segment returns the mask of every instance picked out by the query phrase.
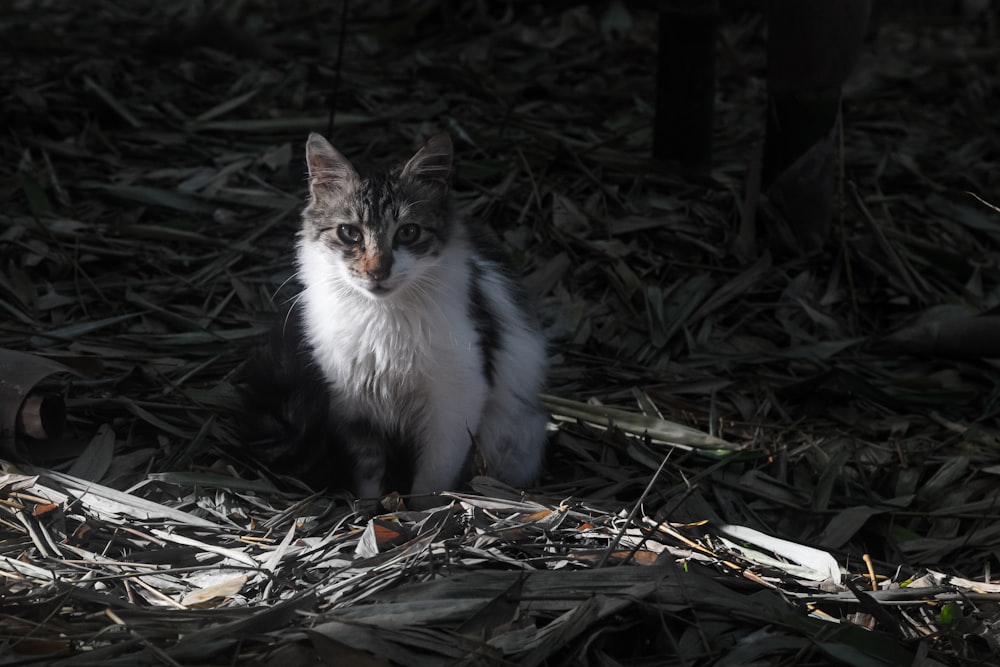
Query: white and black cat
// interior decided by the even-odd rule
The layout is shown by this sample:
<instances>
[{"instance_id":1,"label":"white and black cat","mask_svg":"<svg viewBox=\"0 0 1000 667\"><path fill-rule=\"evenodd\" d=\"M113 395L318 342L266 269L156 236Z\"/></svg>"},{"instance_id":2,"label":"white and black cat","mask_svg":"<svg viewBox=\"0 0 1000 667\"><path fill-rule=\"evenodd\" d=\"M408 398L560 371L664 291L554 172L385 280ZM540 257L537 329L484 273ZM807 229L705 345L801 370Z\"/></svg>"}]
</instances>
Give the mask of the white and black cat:
<instances>
[{"instance_id":1,"label":"white and black cat","mask_svg":"<svg viewBox=\"0 0 1000 667\"><path fill-rule=\"evenodd\" d=\"M262 355L248 367L244 434L265 458L318 486L346 486L360 497L376 497L389 490L422 494L456 488L471 475L476 450L487 473L513 486L527 486L538 478L544 451L547 416L538 398L547 369L546 344L523 294L495 241L469 221L456 220L448 202L453 146L447 134L433 136L401 169L359 171L322 136L312 133L306 145L310 198L303 212L297 260L301 292L284 321L279 322Z\"/></svg>"}]
</instances>

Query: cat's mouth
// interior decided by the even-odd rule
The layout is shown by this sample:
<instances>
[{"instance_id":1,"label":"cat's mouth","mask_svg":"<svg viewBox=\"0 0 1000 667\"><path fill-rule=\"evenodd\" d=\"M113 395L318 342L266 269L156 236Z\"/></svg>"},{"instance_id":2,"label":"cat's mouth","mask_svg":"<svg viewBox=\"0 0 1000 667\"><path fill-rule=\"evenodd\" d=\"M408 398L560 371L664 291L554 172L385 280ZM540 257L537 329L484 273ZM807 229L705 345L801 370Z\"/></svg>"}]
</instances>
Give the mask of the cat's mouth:
<instances>
[{"instance_id":1,"label":"cat's mouth","mask_svg":"<svg viewBox=\"0 0 1000 667\"><path fill-rule=\"evenodd\" d=\"M391 294L394 290L392 286L385 283L372 281L364 285L364 289L371 295L377 298L382 298Z\"/></svg>"},{"instance_id":2,"label":"cat's mouth","mask_svg":"<svg viewBox=\"0 0 1000 667\"><path fill-rule=\"evenodd\" d=\"M349 281L356 290L367 297L377 299L387 298L397 292L399 286L394 280L386 280L378 281L358 276L352 276Z\"/></svg>"}]
</instances>

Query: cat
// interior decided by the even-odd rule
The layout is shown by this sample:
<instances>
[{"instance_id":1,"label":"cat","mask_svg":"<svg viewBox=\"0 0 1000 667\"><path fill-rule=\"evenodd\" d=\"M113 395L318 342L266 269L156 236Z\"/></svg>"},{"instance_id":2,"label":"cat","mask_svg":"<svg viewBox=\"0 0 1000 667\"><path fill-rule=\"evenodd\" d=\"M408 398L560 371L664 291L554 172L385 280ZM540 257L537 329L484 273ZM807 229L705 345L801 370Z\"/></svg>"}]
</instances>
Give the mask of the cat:
<instances>
[{"instance_id":1,"label":"cat","mask_svg":"<svg viewBox=\"0 0 1000 667\"><path fill-rule=\"evenodd\" d=\"M495 239L470 221L457 220L448 202L454 149L447 134L434 135L404 166L389 170L358 170L320 134L311 134L305 147L310 191L297 244L297 276L302 289L249 372L248 426L264 458L312 478L313 485L343 482L358 498L376 498L391 490L422 496L456 488L473 475L474 454L478 452L486 473L513 487L531 486L539 477L546 440L547 414L539 398L547 369L547 345L523 292Z\"/></svg>"}]
</instances>

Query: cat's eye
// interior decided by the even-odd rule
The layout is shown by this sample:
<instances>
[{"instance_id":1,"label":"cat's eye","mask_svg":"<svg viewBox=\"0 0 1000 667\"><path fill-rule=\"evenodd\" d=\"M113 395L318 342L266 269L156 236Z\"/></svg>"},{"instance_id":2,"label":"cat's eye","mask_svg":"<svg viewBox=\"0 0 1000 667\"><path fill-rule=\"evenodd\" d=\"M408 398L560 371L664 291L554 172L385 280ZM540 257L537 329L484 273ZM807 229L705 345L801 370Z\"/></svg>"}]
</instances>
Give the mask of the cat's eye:
<instances>
[{"instance_id":1,"label":"cat's eye","mask_svg":"<svg viewBox=\"0 0 1000 667\"><path fill-rule=\"evenodd\" d=\"M399 228L396 234L396 238L399 243L405 245L415 242L420 234L420 227L415 224L405 224Z\"/></svg>"},{"instance_id":2,"label":"cat's eye","mask_svg":"<svg viewBox=\"0 0 1000 667\"><path fill-rule=\"evenodd\" d=\"M344 243L352 245L358 244L362 238L362 234L359 228L353 225L341 224L337 228L337 236Z\"/></svg>"}]
</instances>

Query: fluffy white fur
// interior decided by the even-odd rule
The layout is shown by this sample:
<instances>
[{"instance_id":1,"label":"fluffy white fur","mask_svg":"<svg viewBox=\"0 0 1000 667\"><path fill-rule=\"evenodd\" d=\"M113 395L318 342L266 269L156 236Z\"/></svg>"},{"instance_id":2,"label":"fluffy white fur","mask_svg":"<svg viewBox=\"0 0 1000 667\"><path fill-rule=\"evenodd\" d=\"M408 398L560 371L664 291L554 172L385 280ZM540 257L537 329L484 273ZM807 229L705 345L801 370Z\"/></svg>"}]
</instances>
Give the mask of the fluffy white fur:
<instances>
[{"instance_id":1,"label":"fluffy white fur","mask_svg":"<svg viewBox=\"0 0 1000 667\"><path fill-rule=\"evenodd\" d=\"M419 446L411 492L419 494L451 489L458 483L474 440L490 474L514 487L532 484L539 474L544 448L546 416L537 398L546 374L546 350L543 338L515 302L501 273L484 258L480 288L502 323L498 349L494 350L494 386L484 375L479 336L469 315L470 261L476 254L459 223L439 256L414 259L403 252L396 254L390 293L375 297L364 283L348 273L338 251L302 235L298 249L299 276L304 287L302 298L307 334L319 366L334 389L335 407L342 414L363 418L416 435ZM378 470L357 479L357 493L366 498L382 493Z\"/></svg>"}]
</instances>

